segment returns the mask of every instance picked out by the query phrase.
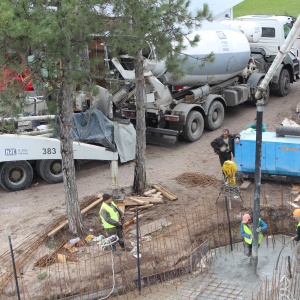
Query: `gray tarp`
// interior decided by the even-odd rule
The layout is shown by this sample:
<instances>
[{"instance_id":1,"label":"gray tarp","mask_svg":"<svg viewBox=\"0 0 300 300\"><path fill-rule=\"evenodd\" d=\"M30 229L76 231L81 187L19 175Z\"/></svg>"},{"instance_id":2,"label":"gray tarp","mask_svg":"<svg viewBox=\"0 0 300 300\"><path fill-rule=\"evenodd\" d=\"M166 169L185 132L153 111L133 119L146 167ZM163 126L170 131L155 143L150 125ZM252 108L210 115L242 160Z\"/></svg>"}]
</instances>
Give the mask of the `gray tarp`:
<instances>
[{"instance_id":1,"label":"gray tarp","mask_svg":"<svg viewBox=\"0 0 300 300\"><path fill-rule=\"evenodd\" d=\"M121 163L135 159L135 153L136 135L135 130L132 124L119 124L108 119L100 110L94 108L84 112L73 114L73 131L72 129L73 140L93 144L97 144L105 147L113 151L118 151ZM60 129L57 129L54 137L59 137L60 133Z\"/></svg>"}]
</instances>

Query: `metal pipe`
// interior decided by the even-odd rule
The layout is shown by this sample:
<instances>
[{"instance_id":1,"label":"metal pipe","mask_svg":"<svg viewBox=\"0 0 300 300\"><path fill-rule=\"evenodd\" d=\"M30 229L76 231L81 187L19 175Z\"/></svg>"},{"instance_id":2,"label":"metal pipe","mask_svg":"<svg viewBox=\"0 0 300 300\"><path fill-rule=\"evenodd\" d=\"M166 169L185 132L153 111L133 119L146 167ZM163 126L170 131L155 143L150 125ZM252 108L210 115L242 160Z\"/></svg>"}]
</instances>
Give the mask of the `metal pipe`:
<instances>
[{"instance_id":1,"label":"metal pipe","mask_svg":"<svg viewBox=\"0 0 300 300\"><path fill-rule=\"evenodd\" d=\"M136 207L136 233L137 249L137 259L138 275L138 286L139 294L141 294L141 282L140 265L140 259L139 242L139 229L138 212L138 207Z\"/></svg>"},{"instance_id":2,"label":"metal pipe","mask_svg":"<svg viewBox=\"0 0 300 300\"><path fill-rule=\"evenodd\" d=\"M256 141L255 164L255 169L254 188L254 192L253 215L253 222L252 233L254 237L252 241L252 254L250 259L250 263L253 269L253 273L256 274L256 270L258 261L258 239L259 233L255 231L259 227L260 204L260 199L261 177L261 161L262 139L262 126L263 116L264 104L262 99L257 102L257 111L256 118L257 122L256 129Z\"/></svg>"},{"instance_id":3,"label":"metal pipe","mask_svg":"<svg viewBox=\"0 0 300 300\"><path fill-rule=\"evenodd\" d=\"M15 262L13 250L11 239L11 236L8 236L9 243L10 249L12 260L14 275L16 284L16 288L18 297L18 300L21 300L19 288L17 275Z\"/></svg>"},{"instance_id":4,"label":"metal pipe","mask_svg":"<svg viewBox=\"0 0 300 300\"><path fill-rule=\"evenodd\" d=\"M56 115L42 115L40 116L34 116L18 117L2 118L0 118L0 122L13 120L14 122L25 121L42 120L44 120L55 119Z\"/></svg>"},{"instance_id":5,"label":"metal pipe","mask_svg":"<svg viewBox=\"0 0 300 300\"><path fill-rule=\"evenodd\" d=\"M286 135L296 136L300 136L300 127L288 126L280 126L276 127L276 136L278 137L282 137Z\"/></svg>"},{"instance_id":6,"label":"metal pipe","mask_svg":"<svg viewBox=\"0 0 300 300\"><path fill-rule=\"evenodd\" d=\"M231 251L233 251L232 235L231 232L231 226L229 213L228 202L227 196L225 194L225 200L226 208L228 223L229 236L230 242Z\"/></svg>"}]
</instances>

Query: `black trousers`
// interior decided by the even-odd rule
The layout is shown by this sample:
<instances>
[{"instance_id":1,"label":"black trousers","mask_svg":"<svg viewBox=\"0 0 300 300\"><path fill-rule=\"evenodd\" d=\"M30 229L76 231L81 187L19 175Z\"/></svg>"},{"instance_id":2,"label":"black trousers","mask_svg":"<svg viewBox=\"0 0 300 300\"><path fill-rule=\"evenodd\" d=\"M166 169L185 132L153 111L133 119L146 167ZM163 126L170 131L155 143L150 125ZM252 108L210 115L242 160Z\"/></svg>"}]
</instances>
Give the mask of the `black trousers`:
<instances>
[{"instance_id":1,"label":"black trousers","mask_svg":"<svg viewBox=\"0 0 300 300\"><path fill-rule=\"evenodd\" d=\"M108 236L111 236L116 234L117 235L119 239L118 242L121 247L121 248L125 248L123 236L123 228L119 228L116 227L112 228L106 228L105 231L107 232ZM116 249L115 243L114 245L112 245L113 250L117 250Z\"/></svg>"},{"instance_id":2,"label":"black trousers","mask_svg":"<svg viewBox=\"0 0 300 300\"><path fill-rule=\"evenodd\" d=\"M219 154L219 158L221 166L221 168L226 160L231 160L232 156L231 158L231 152L222 152Z\"/></svg>"}]
</instances>

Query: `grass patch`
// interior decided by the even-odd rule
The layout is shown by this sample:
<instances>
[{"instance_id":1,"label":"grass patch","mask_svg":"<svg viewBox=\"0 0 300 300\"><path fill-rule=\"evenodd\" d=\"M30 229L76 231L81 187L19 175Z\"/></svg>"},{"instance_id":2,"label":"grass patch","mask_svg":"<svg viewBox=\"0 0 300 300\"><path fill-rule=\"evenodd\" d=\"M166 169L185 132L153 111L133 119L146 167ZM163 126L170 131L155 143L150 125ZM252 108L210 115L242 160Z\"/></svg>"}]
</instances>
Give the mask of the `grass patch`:
<instances>
[{"instance_id":1,"label":"grass patch","mask_svg":"<svg viewBox=\"0 0 300 300\"><path fill-rule=\"evenodd\" d=\"M243 2L235 6L234 6L233 10L234 18L245 15L254 14L265 14L286 15L290 15L296 17L300 14L300 5L299 0L280 1L276 0L260 1L262 0L244 0Z\"/></svg>"}]
</instances>

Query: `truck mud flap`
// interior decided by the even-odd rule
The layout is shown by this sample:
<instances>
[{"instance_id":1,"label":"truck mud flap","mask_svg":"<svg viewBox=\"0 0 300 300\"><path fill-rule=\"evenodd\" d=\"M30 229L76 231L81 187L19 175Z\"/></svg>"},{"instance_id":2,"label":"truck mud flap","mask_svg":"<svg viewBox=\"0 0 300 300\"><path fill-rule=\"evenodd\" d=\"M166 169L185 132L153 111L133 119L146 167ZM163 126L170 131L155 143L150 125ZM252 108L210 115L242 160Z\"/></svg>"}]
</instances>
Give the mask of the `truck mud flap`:
<instances>
[{"instance_id":1,"label":"truck mud flap","mask_svg":"<svg viewBox=\"0 0 300 300\"><path fill-rule=\"evenodd\" d=\"M179 135L178 131L174 130L158 128L147 127L146 130L146 143L148 144L164 146L169 146L169 147L178 145L178 135Z\"/></svg>"}]
</instances>

